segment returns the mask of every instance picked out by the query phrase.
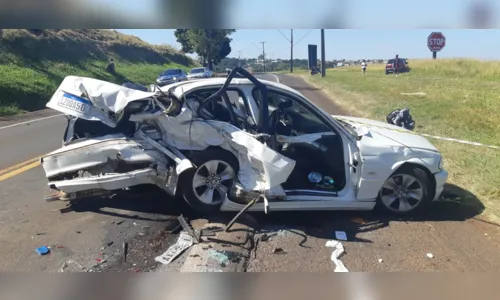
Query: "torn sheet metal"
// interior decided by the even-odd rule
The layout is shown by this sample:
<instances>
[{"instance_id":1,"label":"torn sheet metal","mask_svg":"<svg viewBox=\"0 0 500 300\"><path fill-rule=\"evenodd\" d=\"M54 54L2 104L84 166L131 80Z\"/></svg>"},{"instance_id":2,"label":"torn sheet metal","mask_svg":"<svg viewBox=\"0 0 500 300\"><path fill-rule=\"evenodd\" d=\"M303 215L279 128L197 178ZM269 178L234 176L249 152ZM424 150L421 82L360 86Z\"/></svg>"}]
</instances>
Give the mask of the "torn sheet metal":
<instances>
[{"instance_id":1,"label":"torn sheet metal","mask_svg":"<svg viewBox=\"0 0 500 300\"><path fill-rule=\"evenodd\" d=\"M145 92L129 88L112 83L92 78L72 76L67 76L60 85L46 106L70 115L92 121L100 121L111 127L115 126L116 122L109 117L110 112L115 114L121 112L130 102L148 98L154 96L155 92Z\"/></svg>"},{"instance_id":2,"label":"torn sheet metal","mask_svg":"<svg viewBox=\"0 0 500 300\"><path fill-rule=\"evenodd\" d=\"M161 255L155 258L155 261L159 262L166 265L170 263L176 258L183 252L187 249L192 246L194 242L192 237L188 234L184 232L182 232L179 237L176 243L167 249L167 251Z\"/></svg>"},{"instance_id":3,"label":"torn sheet metal","mask_svg":"<svg viewBox=\"0 0 500 300\"><path fill-rule=\"evenodd\" d=\"M136 120L154 119L162 132L162 142L172 148L179 150L203 150L211 146L217 146L234 153L239 162L240 171L237 177L246 191L265 192L284 183L291 173L295 166L295 161L288 158L274 151L259 141L253 135L225 122L204 120L196 117L193 112L198 108L198 101L186 99L180 113L176 116L170 116L156 112L144 113L131 117ZM123 115L123 109L131 102L151 98L155 93L135 90L111 83L91 78L67 76L46 106L69 115L88 120L100 121L111 127L115 127L119 115ZM74 164L87 164L87 159L83 157ZM180 169L188 168L188 164L184 164ZM70 102L67 97L74 98ZM83 98L83 96L87 97L90 101ZM60 151L68 149L64 147ZM112 114L116 114L113 119Z\"/></svg>"},{"instance_id":4,"label":"torn sheet metal","mask_svg":"<svg viewBox=\"0 0 500 300\"><path fill-rule=\"evenodd\" d=\"M61 174L83 170L93 167L103 165L111 160L122 161L128 163L151 163L158 162L166 166L167 162L163 155L156 150L151 146L138 139L137 140L129 139L121 134L114 134L87 140L69 145L52 152L43 157L43 168L48 178Z\"/></svg>"},{"instance_id":5,"label":"torn sheet metal","mask_svg":"<svg viewBox=\"0 0 500 300\"><path fill-rule=\"evenodd\" d=\"M226 122L214 121L208 121L194 117L193 112L189 107L196 109L197 105L196 101L188 100L187 107L183 107L180 114L174 117L165 115L158 119L158 121L163 129L163 141L175 148L181 150L202 150L212 146L217 146L234 153L239 162L240 168L238 178L245 190L252 191L266 191L285 182L295 166L295 161L288 158L274 151L257 140L253 135L242 130Z\"/></svg>"},{"instance_id":6,"label":"torn sheet metal","mask_svg":"<svg viewBox=\"0 0 500 300\"><path fill-rule=\"evenodd\" d=\"M333 240L331 241L327 241L326 246L330 248L334 248L333 253L332 251L331 259L334 263L336 267L334 271L335 272L348 272L348 269L347 269L339 258L344 252L344 248L341 242Z\"/></svg>"},{"instance_id":7,"label":"torn sheet metal","mask_svg":"<svg viewBox=\"0 0 500 300\"><path fill-rule=\"evenodd\" d=\"M116 174L107 174L107 175L78 178L70 180L56 181L50 182L50 185L53 185L57 188L67 193L71 193L83 191L87 191L97 189L101 189L110 191L122 189L133 186L145 184L152 184L156 183L156 178L157 174L156 170L148 168L148 169L137 170L126 173Z\"/></svg>"}]
</instances>

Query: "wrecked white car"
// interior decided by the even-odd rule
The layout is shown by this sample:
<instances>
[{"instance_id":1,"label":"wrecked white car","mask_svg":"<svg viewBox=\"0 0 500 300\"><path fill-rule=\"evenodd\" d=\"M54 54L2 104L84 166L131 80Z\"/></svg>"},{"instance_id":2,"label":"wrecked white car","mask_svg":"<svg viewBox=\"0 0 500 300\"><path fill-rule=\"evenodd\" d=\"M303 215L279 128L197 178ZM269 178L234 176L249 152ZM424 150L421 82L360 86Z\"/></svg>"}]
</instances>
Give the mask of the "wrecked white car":
<instances>
[{"instance_id":1,"label":"wrecked white car","mask_svg":"<svg viewBox=\"0 0 500 300\"><path fill-rule=\"evenodd\" d=\"M259 194L264 201L253 205L249 210L372 210L377 203L390 212L404 214L421 210L440 196L447 176L440 153L428 140L405 129L381 122L349 117L331 116L313 104L299 92L282 84L257 79L241 68L237 68L227 77L174 83L150 92L139 91L95 79L67 76L46 106L66 114L68 121L62 148L47 155L41 159L51 189L58 193L57 199L74 199L104 194L144 184L155 184L173 195L182 195L191 206L203 212L226 210L239 211ZM244 75L245 79L234 79L237 74Z\"/></svg>"}]
</instances>

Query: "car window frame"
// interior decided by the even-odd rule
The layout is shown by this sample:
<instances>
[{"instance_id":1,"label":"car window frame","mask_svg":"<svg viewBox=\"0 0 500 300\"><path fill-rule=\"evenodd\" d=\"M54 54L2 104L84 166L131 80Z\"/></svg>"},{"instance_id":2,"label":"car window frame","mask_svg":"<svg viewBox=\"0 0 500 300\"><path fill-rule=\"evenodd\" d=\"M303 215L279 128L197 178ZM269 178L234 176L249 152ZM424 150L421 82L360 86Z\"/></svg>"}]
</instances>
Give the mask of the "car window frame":
<instances>
[{"instance_id":1,"label":"car window frame","mask_svg":"<svg viewBox=\"0 0 500 300\"><path fill-rule=\"evenodd\" d=\"M269 94L274 93L290 98L292 101L296 101L310 113L320 120L327 128L337 135L340 135L339 129L332 125L335 121L330 118L330 116L325 116L325 113L321 111L321 109L314 104L310 102L307 98L270 86L267 86L267 94L268 104L270 99ZM251 92L251 96L259 109L260 111L260 101L258 101L254 94L257 88L253 88ZM272 113L269 111L269 115Z\"/></svg>"},{"instance_id":2,"label":"car window frame","mask_svg":"<svg viewBox=\"0 0 500 300\"><path fill-rule=\"evenodd\" d=\"M241 88L233 86L229 86L225 91L225 94L221 95L221 97L225 103L229 111L230 109L230 114L233 122L228 122L232 125L240 129L244 129L239 126L239 118L233 119L235 115L234 108L231 104L229 97L227 94L228 91L234 91L238 92L239 97L242 97L244 103L245 111L242 112L247 116L246 122L248 121L248 117L251 117L248 100L249 101L247 96ZM188 92L185 96L189 97L190 94L194 94L202 92L213 91L212 95L219 91L221 87L220 85L213 85L209 86L206 86L194 89ZM208 102L199 102L199 105L207 106L209 103L216 100L218 98L214 98L212 101ZM203 118L203 116L199 116L195 110L194 114L198 117ZM215 119L211 119L215 121L224 122Z\"/></svg>"}]
</instances>

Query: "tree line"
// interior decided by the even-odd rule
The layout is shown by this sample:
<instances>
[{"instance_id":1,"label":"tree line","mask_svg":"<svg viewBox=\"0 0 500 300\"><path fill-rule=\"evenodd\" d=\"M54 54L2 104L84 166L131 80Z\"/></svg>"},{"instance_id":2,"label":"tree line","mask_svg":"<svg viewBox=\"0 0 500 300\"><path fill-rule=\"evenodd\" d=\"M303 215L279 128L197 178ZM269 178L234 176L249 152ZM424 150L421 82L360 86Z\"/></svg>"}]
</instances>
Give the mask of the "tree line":
<instances>
[{"instance_id":1,"label":"tree line","mask_svg":"<svg viewBox=\"0 0 500 300\"><path fill-rule=\"evenodd\" d=\"M272 60L266 59L264 64L263 55L259 55L257 58L249 59L242 59L231 57L227 57L231 52L231 34L235 32L235 29L177 29L174 34L177 40L181 45L181 50L185 53L195 53L198 55L200 64L217 72L223 72L227 69L232 69L238 66L250 65L255 72L270 71L279 71L290 70L290 60ZM335 68L340 63L360 64L361 60L349 61L343 60L338 60L326 61L326 68ZM309 69L309 64L307 59L293 59L294 69ZM316 65L321 66L319 59ZM381 62L384 60L375 60Z\"/></svg>"}]
</instances>

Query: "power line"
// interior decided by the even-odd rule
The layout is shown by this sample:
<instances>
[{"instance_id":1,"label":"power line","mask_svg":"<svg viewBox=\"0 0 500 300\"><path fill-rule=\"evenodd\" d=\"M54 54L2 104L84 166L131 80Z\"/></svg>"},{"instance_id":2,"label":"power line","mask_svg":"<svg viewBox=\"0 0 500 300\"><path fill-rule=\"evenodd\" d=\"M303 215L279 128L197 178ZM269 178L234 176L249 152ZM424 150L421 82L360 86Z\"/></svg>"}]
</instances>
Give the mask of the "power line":
<instances>
[{"instance_id":1,"label":"power line","mask_svg":"<svg viewBox=\"0 0 500 300\"><path fill-rule=\"evenodd\" d=\"M290 42L290 39L287 37L286 36L283 32L280 31L282 30L277 29L278 31L278 33L279 31L281 35Z\"/></svg>"},{"instance_id":2,"label":"power line","mask_svg":"<svg viewBox=\"0 0 500 300\"><path fill-rule=\"evenodd\" d=\"M261 48L254 43L251 44L258 49L260 52Z\"/></svg>"},{"instance_id":3,"label":"power line","mask_svg":"<svg viewBox=\"0 0 500 300\"><path fill-rule=\"evenodd\" d=\"M310 30L309 32L305 34L302 38L297 41L294 45L296 45L306 38L313 30Z\"/></svg>"}]
</instances>

